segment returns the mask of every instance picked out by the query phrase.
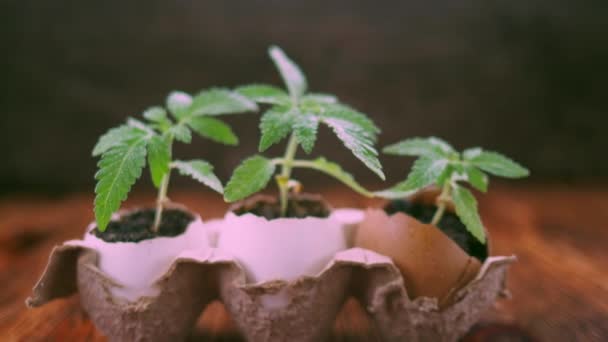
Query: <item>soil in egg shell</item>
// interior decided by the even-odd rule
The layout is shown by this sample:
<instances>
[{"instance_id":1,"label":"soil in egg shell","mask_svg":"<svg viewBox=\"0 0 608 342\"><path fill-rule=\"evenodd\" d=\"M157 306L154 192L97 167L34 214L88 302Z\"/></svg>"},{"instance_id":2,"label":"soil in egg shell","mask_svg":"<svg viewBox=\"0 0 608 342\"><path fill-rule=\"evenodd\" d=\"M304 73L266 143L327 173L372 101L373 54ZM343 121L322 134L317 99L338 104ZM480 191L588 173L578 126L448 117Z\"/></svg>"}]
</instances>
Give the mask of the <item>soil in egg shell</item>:
<instances>
[{"instance_id":1,"label":"soil in egg shell","mask_svg":"<svg viewBox=\"0 0 608 342\"><path fill-rule=\"evenodd\" d=\"M331 209L321 196L309 194L298 194L289 197L286 218L297 218L316 217L325 218L329 216ZM269 220L281 218L280 211L280 204L277 197L262 195L257 195L234 204L229 210L239 216L248 213L263 217Z\"/></svg>"},{"instance_id":2,"label":"soil in egg shell","mask_svg":"<svg viewBox=\"0 0 608 342\"><path fill-rule=\"evenodd\" d=\"M108 225L105 231L101 232L96 228L89 233L107 242L137 242L158 237L172 237L180 235L185 231L187 227L194 219L191 214L182 210L174 209L168 209L164 210L158 232L153 232L151 228L153 224L155 216L155 209L143 209L134 211L123 216L118 221L111 221Z\"/></svg>"}]
</instances>

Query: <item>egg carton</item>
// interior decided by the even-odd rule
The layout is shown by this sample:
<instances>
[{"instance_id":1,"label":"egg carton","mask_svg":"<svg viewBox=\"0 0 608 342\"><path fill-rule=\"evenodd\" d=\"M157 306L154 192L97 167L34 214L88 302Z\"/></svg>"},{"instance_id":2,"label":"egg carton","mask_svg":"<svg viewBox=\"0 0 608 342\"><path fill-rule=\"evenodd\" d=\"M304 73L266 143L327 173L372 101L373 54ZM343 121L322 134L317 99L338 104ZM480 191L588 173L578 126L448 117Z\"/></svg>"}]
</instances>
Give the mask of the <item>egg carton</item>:
<instances>
[{"instance_id":1,"label":"egg carton","mask_svg":"<svg viewBox=\"0 0 608 342\"><path fill-rule=\"evenodd\" d=\"M486 259L475 278L455 294L453 303L441 309L436 298L421 297L410 299L400 273L390 258L362 248L353 248L337 253L318 275L301 277L293 281L276 281L254 284L248 282L246 272L234 258L216 249L183 251L175 260L170 267L155 283L159 294L131 301L115 296L113 290L122 286L98 268L98 253L80 240L73 240L53 249L47 267L26 303L31 307L40 306L56 298L66 297L78 292L84 309L101 332L114 341L178 341L186 338L205 306L214 300L221 300L248 341L317 341L326 339L330 332L335 318L344 302L350 296L356 297L369 314L384 341L455 341L472 326L505 290L505 277L508 266L514 261L514 257L491 257Z\"/></svg>"}]
</instances>

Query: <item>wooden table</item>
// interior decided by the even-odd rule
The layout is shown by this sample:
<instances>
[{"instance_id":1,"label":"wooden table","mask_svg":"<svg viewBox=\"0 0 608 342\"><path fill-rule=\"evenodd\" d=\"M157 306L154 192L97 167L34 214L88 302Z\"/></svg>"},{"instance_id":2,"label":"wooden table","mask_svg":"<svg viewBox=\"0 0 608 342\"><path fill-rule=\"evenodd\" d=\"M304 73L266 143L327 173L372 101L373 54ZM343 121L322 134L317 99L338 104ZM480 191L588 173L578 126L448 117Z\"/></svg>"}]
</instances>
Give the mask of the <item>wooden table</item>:
<instances>
[{"instance_id":1,"label":"wooden table","mask_svg":"<svg viewBox=\"0 0 608 342\"><path fill-rule=\"evenodd\" d=\"M482 321L465 337L465 341L493 341L497 339L523 341L608 341L608 188L549 186L508 187L494 185L491 193L479 196L482 215L491 235L495 254L516 254L519 260L510 271L508 283L513 299L498 301ZM21 195L0 198L0 341L105 341L79 307L77 298L58 300L38 309L27 310L24 301L44 266L51 248L63 240L78 237L92 217L92 198L88 195L73 195L57 198ZM191 336L191 341L241 341L220 302L209 305ZM357 302L349 301L336 322L333 341L376 341L375 334ZM205 218L220 216L227 206L218 197L209 193L174 193L173 200L187 205ZM378 201L368 201L341 188L324 193L326 197L335 206L356 206L379 205ZM151 196L133 195L127 205L152 203Z\"/></svg>"}]
</instances>

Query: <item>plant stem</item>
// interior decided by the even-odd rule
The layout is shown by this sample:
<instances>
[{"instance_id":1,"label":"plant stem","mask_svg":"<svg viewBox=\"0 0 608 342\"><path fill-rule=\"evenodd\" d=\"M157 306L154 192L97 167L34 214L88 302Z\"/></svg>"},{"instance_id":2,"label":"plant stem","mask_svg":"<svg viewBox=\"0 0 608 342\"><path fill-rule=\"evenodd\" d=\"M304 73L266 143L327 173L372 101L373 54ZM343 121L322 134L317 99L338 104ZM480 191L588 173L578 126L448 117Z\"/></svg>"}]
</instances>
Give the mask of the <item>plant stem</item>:
<instances>
[{"instance_id":1,"label":"plant stem","mask_svg":"<svg viewBox=\"0 0 608 342\"><path fill-rule=\"evenodd\" d=\"M157 233L161 222L163 207L167 199L167 193L170 177L170 169L165 175L162 180L159 189L157 200L154 224L151 231Z\"/></svg>"},{"instance_id":2,"label":"plant stem","mask_svg":"<svg viewBox=\"0 0 608 342\"><path fill-rule=\"evenodd\" d=\"M441 193L437 199L438 208L433 217L431 223L432 225L436 225L439 223L445 212L447 205L451 200L451 194L452 188L450 180L447 180L444 184L443 188Z\"/></svg>"},{"instance_id":3,"label":"plant stem","mask_svg":"<svg viewBox=\"0 0 608 342\"><path fill-rule=\"evenodd\" d=\"M281 216L283 217L287 215L288 201L288 182L290 179L293 166L293 162L297 151L298 143L294 133L290 137L283 160L281 173L278 179L277 178L277 183L279 188L280 196Z\"/></svg>"}]
</instances>

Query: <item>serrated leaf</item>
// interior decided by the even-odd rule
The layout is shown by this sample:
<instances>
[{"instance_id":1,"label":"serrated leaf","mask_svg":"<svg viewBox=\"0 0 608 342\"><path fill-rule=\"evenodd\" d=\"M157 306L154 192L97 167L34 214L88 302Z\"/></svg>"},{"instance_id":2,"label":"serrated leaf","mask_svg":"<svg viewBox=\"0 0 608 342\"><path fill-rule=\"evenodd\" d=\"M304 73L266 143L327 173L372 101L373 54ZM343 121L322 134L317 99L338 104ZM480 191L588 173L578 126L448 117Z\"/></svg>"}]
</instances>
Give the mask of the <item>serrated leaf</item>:
<instances>
[{"instance_id":1,"label":"serrated leaf","mask_svg":"<svg viewBox=\"0 0 608 342\"><path fill-rule=\"evenodd\" d=\"M169 138L156 135L151 137L147 145L148 152L147 153L151 177L154 185L158 188L162 182L163 178L169 171L169 167L171 160L171 144Z\"/></svg>"},{"instance_id":2,"label":"serrated leaf","mask_svg":"<svg viewBox=\"0 0 608 342\"><path fill-rule=\"evenodd\" d=\"M467 176L467 180L473 187L482 192L486 192L488 187L488 183L489 181L487 175L485 174L476 167L471 165L465 166L465 171Z\"/></svg>"},{"instance_id":3,"label":"serrated leaf","mask_svg":"<svg viewBox=\"0 0 608 342\"><path fill-rule=\"evenodd\" d=\"M299 114L287 108L283 108L273 107L263 114L260 123L261 136L259 146L259 151L261 152L283 139L292 131L294 123L294 116Z\"/></svg>"},{"instance_id":4,"label":"serrated leaf","mask_svg":"<svg viewBox=\"0 0 608 342\"><path fill-rule=\"evenodd\" d=\"M373 146L374 141L369 136L367 131L362 130L361 126L357 125L352 122L337 118L324 117L320 120L332 129L336 135L342 142L353 154L357 158L361 161L371 170L384 180L385 177L382 171L382 167L377 157L378 153Z\"/></svg>"},{"instance_id":5,"label":"serrated leaf","mask_svg":"<svg viewBox=\"0 0 608 342\"><path fill-rule=\"evenodd\" d=\"M453 189L452 198L455 208L456 213L469 232L482 243L485 243L485 231L478 212L476 200L472 193L465 188L460 186L455 186Z\"/></svg>"},{"instance_id":6,"label":"serrated leaf","mask_svg":"<svg viewBox=\"0 0 608 342\"><path fill-rule=\"evenodd\" d=\"M319 121L317 117L313 115L306 113L301 113L298 115L294 115L293 130L296 138L298 142L306 153L311 153L315 143L317 136L318 125Z\"/></svg>"},{"instance_id":7,"label":"serrated leaf","mask_svg":"<svg viewBox=\"0 0 608 342\"><path fill-rule=\"evenodd\" d=\"M173 126L169 129L168 133L173 135L175 138L177 140L184 143L190 143L192 138L190 129L186 126L183 124L179 124L174 126Z\"/></svg>"},{"instance_id":8,"label":"serrated leaf","mask_svg":"<svg viewBox=\"0 0 608 342\"><path fill-rule=\"evenodd\" d=\"M337 179L345 184L355 191L365 196L371 197L374 195L357 183L352 175L341 168L339 164L331 162L324 158L320 157L310 162L306 167L307 167L321 171Z\"/></svg>"},{"instance_id":9,"label":"serrated leaf","mask_svg":"<svg viewBox=\"0 0 608 342\"><path fill-rule=\"evenodd\" d=\"M422 156L431 155L447 156L456 151L452 148L448 143L441 139L434 137L428 138L415 138L407 139L391 145L387 146L383 149L383 153L396 155L409 156Z\"/></svg>"},{"instance_id":10,"label":"serrated leaf","mask_svg":"<svg viewBox=\"0 0 608 342\"><path fill-rule=\"evenodd\" d=\"M172 167L178 170L178 172L182 175L190 176L194 179L206 185L215 191L221 194L223 193L223 187L221 182L213 172L213 166L209 163L205 161L201 160L197 160L185 161L178 160L171 163Z\"/></svg>"},{"instance_id":11,"label":"serrated leaf","mask_svg":"<svg viewBox=\"0 0 608 342\"><path fill-rule=\"evenodd\" d=\"M145 163L146 153L146 139L143 137L128 141L107 151L102 157L98 164L99 169L95 176L97 183L95 190L96 195L94 208L98 229L104 231L111 218L112 214L118 210L122 201L126 199L131 187L140 176Z\"/></svg>"},{"instance_id":12,"label":"serrated leaf","mask_svg":"<svg viewBox=\"0 0 608 342\"><path fill-rule=\"evenodd\" d=\"M448 166L448 160L444 158L436 158L429 156L425 156L416 160L410 172L401 189L403 191L408 191L421 189L430 185L437 183L439 179L444 173L445 170Z\"/></svg>"},{"instance_id":13,"label":"serrated leaf","mask_svg":"<svg viewBox=\"0 0 608 342\"><path fill-rule=\"evenodd\" d=\"M134 118L129 117L127 120L127 125L146 132L148 135L152 135L156 134L156 133L153 128L149 126L145 123L141 121Z\"/></svg>"},{"instance_id":14,"label":"serrated leaf","mask_svg":"<svg viewBox=\"0 0 608 342\"><path fill-rule=\"evenodd\" d=\"M374 122L364 114L348 106L341 104L327 104L320 103L321 112L317 113L321 119L326 118L330 118L337 119L349 122L353 125L358 126L361 133L374 142L377 140L377 134L380 133L380 129L376 126Z\"/></svg>"},{"instance_id":15,"label":"serrated leaf","mask_svg":"<svg viewBox=\"0 0 608 342\"><path fill-rule=\"evenodd\" d=\"M338 102L338 100L336 96L330 94L316 93L309 93L305 95L304 95L302 99L304 101L312 101L317 103L334 104Z\"/></svg>"},{"instance_id":16,"label":"serrated leaf","mask_svg":"<svg viewBox=\"0 0 608 342\"><path fill-rule=\"evenodd\" d=\"M174 117L177 119L180 119L185 116L189 113L189 109L192 104L193 100L191 96L185 92L179 91L172 91L168 96L166 100L166 106Z\"/></svg>"},{"instance_id":17,"label":"serrated leaf","mask_svg":"<svg viewBox=\"0 0 608 342\"><path fill-rule=\"evenodd\" d=\"M157 122L163 122L167 120L167 114L165 109L161 107L157 106L153 107L151 107L144 111L143 113L143 117L150 121Z\"/></svg>"},{"instance_id":18,"label":"serrated leaf","mask_svg":"<svg viewBox=\"0 0 608 342\"><path fill-rule=\"evenodd\" d=\"M215 89L205 90L200 92L194 97L189 112L189 116L206 115L216 115L241 113L251 111L256 111L258 108L255 102L251 101L246 97L228 89L214 88Z\"/></svg>"},{"instance_id":19,"label":"serrated leaf","mask_svg":"<svg viewBox=\"0 0 608 342\"><path fill-rule=\"evenodd\" d=\"M139 138L147 134L145 131L136 128L131 126L123 125L118 127L108 130L105 134L101 136L94 148L92 152L92 156L98 156L102 154L112 148L120 145L124 143L129 140Z\"/></svg>"},{"instance_id":20,"label":"serrated leaf","mask_svg":"<svg viewBox=\"0 0 608 342\"><path fill-rule=\"evenodd\" d=\"M196 116L188 120L188 125L197 133L201 136L226 145L238 145L238 137L234 133L230 126L220 120L211 117L201 116Z\"/></svg>"},{"instance_id":21,"label":"serrated leaf","mask_svg":"<svg viewBox=\"0 0 608 342\"><path fill-rule=\"evenodd\" d=\"M269 54L277 68L291 96L295 99L299 99L307 90L307 82L303 73L297 65L277 46L271 46L269 49Z\"/></svg>"},{"instance_id":22,"label":"serrated leaf","mask_svg":"<svg viewBox=\"0 0 608 342\"><path fill-rule=\"evenodd\" d=\"M235 91L240 94L255 102L260 103L282 105L288 105L291 101L287 93L281 89L270 85L256 84L238 87Z\"/></svg>"},{"instance_id":23,"label":"serrated leaf","mask_svg":"<svg viewBox=\"0 0 608 342\"><path fill-rule=\"evenodd\" d=\"M224 199L228 202L233 202L244 198L262 189L267 185L275 170L275 165L269 160L260 156L253 156L243 161L235 170L231 178L227 184L224 193Z\"/></svg>"},{"instance_id":24,"label":"serrated leaf","mask_svg":"<svg viewBox=\"0 0 608 342\"><path fill-rule=\"evenodd\" d=\"M505 156L495 152L485 151L478 149L470 149L463 152L464 158L472 164L485 171L498 176L509 178L521 178L529 175L529 170Z\"/></svg>"}]
</instances>

